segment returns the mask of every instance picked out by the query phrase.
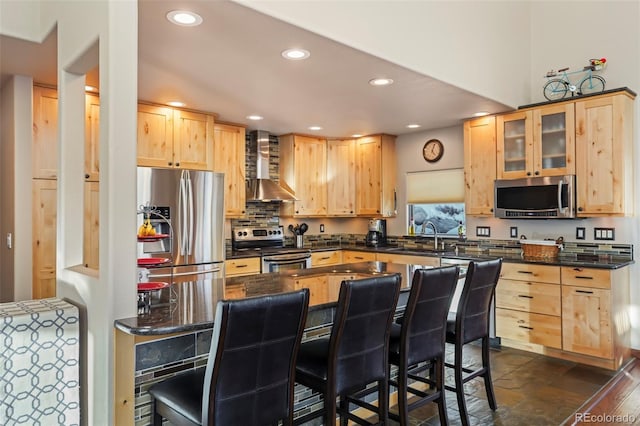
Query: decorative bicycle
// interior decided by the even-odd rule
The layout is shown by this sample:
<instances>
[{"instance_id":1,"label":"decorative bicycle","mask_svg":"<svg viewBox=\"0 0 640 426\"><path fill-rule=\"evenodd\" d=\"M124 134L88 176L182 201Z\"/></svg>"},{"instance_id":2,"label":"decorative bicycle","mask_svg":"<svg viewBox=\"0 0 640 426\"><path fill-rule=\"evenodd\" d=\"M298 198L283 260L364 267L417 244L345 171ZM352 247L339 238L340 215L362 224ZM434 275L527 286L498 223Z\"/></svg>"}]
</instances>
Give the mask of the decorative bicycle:
<instances>
[{"instance_id":1,"label":"decorative bicycle","mask_svg":"<svg viewBox=\"0 0 640 426\"><path fill-rule=\"evenodd\" d=\"M564 98L570 92L572 96L600 92L604 91L605 85L605 80L602 76L593 74L594 71L602 70L606 65L606 57L599 59L589 59L590 65L586 66L580 71L567 72L569 67L561 69L557 71L549 71L545 77L550 80L543 86L543 93L546 99L551 100L556 100ZM569 76L575 74L585 74L576 85L570 80Z\"/></svg>"}]
</instances>

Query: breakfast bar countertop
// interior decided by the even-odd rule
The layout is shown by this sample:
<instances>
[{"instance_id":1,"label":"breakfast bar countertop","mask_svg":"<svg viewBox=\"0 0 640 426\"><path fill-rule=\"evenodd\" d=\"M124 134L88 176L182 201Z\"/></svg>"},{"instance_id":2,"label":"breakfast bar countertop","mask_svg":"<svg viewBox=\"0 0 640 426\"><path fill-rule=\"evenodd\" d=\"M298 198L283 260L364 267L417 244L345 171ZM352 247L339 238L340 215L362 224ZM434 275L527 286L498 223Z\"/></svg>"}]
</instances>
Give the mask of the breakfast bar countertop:
<instances>
[{"instance_id":1,"label":"breakfast bar countertop","mask_svg":"<svg viewBox=\"0 0 640 426\"><path fill-rule=\"evenodd\" d=\"M409 290L410 280L406 277L412 277L414 265L385 263L381 262L362 262L301 270L290 270L277 273L269 273L186 282L179 282L172 285L176 295L174 302L165 301L155 304L135 317L118 319L114 323L115 328L126 333L136 335L163 335L207 329L213 326L217 302L225 298L241 298L281 293L315 285L319 285L326 290L320 298L311 297L307 328L331 322L340 284L343 279L358 278L398 273L402 274L402 290ZM160 290L168 295L170 289Z\"/></svg>"}]
</instances>

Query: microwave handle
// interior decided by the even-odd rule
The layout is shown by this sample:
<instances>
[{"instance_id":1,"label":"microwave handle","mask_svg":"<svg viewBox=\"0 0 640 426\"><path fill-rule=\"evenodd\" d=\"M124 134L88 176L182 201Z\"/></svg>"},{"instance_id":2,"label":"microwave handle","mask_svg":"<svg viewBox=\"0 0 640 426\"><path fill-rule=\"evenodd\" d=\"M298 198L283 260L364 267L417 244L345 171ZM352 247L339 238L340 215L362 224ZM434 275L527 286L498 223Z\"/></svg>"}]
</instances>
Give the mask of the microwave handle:
<instances>
[{"instance_id":1,"label":"microwave handle","mask_svg":"<svg viewBox=\"0 0 640 426\"><path fill-rule=\"evenodd\" d=\"M567 207L563 207L562 202L562 187L564 183L561 179L558 183L557 198L559 212L560 210L563 214Z\"/></svg>"}]
</instances>

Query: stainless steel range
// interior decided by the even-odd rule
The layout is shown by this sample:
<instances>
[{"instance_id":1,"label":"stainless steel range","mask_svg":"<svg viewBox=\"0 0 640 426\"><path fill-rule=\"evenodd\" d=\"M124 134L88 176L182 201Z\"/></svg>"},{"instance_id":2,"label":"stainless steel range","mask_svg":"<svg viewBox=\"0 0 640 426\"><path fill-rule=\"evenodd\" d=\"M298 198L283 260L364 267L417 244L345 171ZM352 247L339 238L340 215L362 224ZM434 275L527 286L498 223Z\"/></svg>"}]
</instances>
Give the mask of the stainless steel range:
<instances>
[{"instance_id":1,"label":"stainless steel range","mask_svg":"<svg viewBox=\"0 0 640 426\"><path fill-rule=\"evenodd\" d=\"M278 272L283 270L298 269L305 269L311 267L311 251L308 249L303 249L289 248L285 247L284 231L282 226L273 226L269 227L242 227L234 228L232 232L232 249L235 251L255 251L261 258L261 273Z\"/></svg>"}]
</instances>

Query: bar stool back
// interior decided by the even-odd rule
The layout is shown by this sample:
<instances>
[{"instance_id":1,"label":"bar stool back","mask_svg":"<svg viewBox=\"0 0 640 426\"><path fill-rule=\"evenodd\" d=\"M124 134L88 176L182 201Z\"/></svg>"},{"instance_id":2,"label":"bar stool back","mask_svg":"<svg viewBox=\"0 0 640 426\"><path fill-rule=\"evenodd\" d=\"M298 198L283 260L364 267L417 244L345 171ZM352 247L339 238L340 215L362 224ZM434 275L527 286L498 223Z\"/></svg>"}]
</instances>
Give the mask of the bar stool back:
<instances>
[{"instance_id":1,"label":"bar stool back","mask_svg":"<svg viewBox=\"0 0 640 426\"><path fill-rule=\"evenodd\" d=\"M341 424L346 425L349 418L364 425L368 423L349 412L349 403L353 403L378 413L379 424L386 424L388 415L388 385L387 364L390 327L398 300L401 278L398 274L355 280L346 280L342 282L334 321L330 337L305 342L301 345L296 367L296 381L323 394L324 400L324 411L311 413L296 420L297 425L324 413L325 425L335 424L337 410L340 415ZM377 381L378 407L357 399L352 394ZM336 397L340 396L340 407L336 407Z\"/></svg>"},{"instance_id":2,"label":"bar stool back","mask_svg":"<svg viewBox=\"0 0 640 426\"><path fill-rule=\"evenodd\" d=\"M153 425L161 425L164 417L173 424L184 425L263 425L276 424L282 419L285 425L292 423L293 415L294 370L297 352L300 345L309 303L309 289L303 289L295 292L228 301L220 301L217 306L209 359L206 367L178 375L152 386L148 391L152 395Z\"/></svg>"}]
</instances>

